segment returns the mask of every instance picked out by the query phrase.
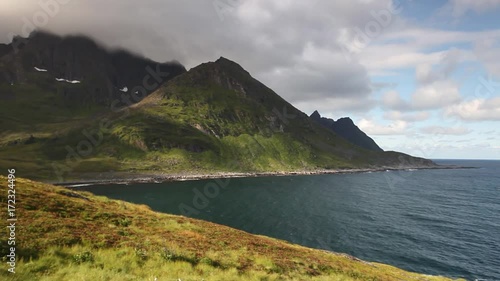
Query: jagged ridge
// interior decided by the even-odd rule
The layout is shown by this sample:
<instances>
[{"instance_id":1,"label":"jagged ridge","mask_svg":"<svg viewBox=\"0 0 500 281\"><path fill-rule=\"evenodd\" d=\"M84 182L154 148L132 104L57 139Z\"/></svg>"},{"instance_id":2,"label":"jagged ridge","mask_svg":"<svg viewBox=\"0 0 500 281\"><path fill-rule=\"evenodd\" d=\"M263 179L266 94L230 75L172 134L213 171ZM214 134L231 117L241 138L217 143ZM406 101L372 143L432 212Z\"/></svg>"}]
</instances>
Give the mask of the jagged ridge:
<instances>
[{"instance_id":1,"label":"jagged ridge","mask_svg":"<svg viewBox=\"0 0 500 281\"><path fill-rule=\"evenodd\" d=\"M382 152L383 151L376 143L374 140L367 135L355 125L353 121L349 117L341 118L336 121L332 119L322 117L318 111L314 111L310 117L317 122L326 127L347 140L352 143L359 146L369 150Z\"/></svg>"},{"instance_id":2,"label":"jagged ridge","mask_svg":"<svg viewBox=\"0 0 500 281\"><path fill-rule=\"evenodd\" d=\"M186 71L182 65L176 62L164 63L159 63L125 51L108 51L89 38L82 36L70 36L62 37L41 31L35 31L27 38L16 38L12 44L0 46L0 85L35 84L44 89L55 91L64 99L66 106L99 105L107 106L113 101L120 98L123 92L119 90L125 87L131 89L140 86L146 90L144 96L154 91L163 83ZM65 83L57 83L56 78L71 81L80 81L80 85L69 85ZM144 78L160 72L147 83L148 87L144 87ZM37 72L34 67L48 71L45 72Z\"/></svg>"}]
</instances>

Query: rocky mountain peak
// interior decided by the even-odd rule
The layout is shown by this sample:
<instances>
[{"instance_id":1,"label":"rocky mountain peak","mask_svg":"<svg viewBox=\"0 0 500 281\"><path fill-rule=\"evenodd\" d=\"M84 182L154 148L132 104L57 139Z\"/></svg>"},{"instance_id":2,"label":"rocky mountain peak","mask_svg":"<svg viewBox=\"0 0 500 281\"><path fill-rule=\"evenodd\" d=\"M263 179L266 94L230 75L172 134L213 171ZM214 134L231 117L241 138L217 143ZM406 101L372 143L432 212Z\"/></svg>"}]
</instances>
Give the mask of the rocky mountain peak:
<instances>
[{"instance_id":1,"label":"rocky mountain peak","mask_svg":"<svg viewBox=\"0 0 500 281\"><path fill-rule=\"evenodd\" d=\"M321 119L321 115L320 114L316 109L311 115L310 117L315 120L317 120Z\"/></svg>"},{"instance_id":2,"label":"rocky mountain peak","mask_svg":"<svg viewBox=\"0 0 500 281\"><path fill-rule=\"evenodd\" d=\"M347 117L340 118L336 121L332 119L322 117L317 110L309 117L315 121L327 128L333 131L338 135L342 137L352 143L356 145L364 148L369 150L378 151L383 151L375 142L374 140L367 135L361 130L357 127L351 118Z\"/></svg>"},{"instance_id":3,"label":"rocky mountain peak","mask_svg":"<svg viewBox=\"0 0 500 281\"><path fill-rule=\"evenodd\" d=\"M21 84L43 84L43 88L52 89L65 98L68 106L75 105L108 105L122 96L126 89L133 89L137 87L136 91L141 92L142 97L149 95L162 84L186 71L184 67L177 62L163 63L158 63L127 51L109 51L88 37L79 35L73 36L60 36L43 31L35 31L27 38L16 37L12 43L0 48L0 84L14 85Z\"/></svg>"},{"instance_id":4,"label":"rocky mountain peak","mask_svg":"<svg viewBox=\"0 0 500 281\"><path fill-rule=\"evenodd\" d=\"M337 125L344 125L355 126L355 125L352 119L348 117L344 117L342 118L341 118L336 121Z\"/></svg>"}]
</instances>

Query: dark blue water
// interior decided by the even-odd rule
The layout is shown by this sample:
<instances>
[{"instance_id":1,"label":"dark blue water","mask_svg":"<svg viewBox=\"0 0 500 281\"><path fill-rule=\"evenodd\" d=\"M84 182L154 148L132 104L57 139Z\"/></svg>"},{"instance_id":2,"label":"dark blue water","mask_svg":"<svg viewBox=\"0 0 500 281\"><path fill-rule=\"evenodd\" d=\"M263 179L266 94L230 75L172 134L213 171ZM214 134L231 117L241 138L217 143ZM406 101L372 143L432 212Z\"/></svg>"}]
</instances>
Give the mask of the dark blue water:
<instances>
[{"instance_id":1,"label":"dark blue water","mask_svg":"<svg viewBox=\"0 0 500 281\"><path fill-rule=\"evenodd\" d=\"M146 204L158 211L177 214L184 214L251 232L278 238L311 247L347 253L366 260L390 264L409 270L428 274L461 277L471 280L482 278L490 280L500 280L500 161L472 161L442 160L438 163L480 167L479 169L429 170L338 175L251 178L223 180L218 182L214 180L155 184L119 185L86 187L85 189L97 194L137 203Z\"/></svg>"}]
</instances>

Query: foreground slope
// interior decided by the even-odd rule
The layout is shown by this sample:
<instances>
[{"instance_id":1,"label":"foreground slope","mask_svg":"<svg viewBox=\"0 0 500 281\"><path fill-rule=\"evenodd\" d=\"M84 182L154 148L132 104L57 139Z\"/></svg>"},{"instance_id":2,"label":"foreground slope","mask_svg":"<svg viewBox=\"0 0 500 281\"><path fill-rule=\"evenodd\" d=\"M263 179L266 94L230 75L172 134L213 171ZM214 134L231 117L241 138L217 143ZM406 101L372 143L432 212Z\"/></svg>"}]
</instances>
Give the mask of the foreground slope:
<instances>
[{"instance_id":1,"label":"foreground slope","mask_svg":"<svg viewBox=\"0 0 500 281\"><path fill-rule=\"evenodd\" d=\"M410 273L387 265L365 262L349 256L311 249L266 237L253 235L227 227L189 218L153 212L147 207L114 200L85 193L18 178L16 195L19 201L17 205L16 250L18 261L15 275L4 270L0 271L0 279L5 280L169 280L212 280L216 281L231 280L375 280L429 280L442 281L451 279ZM1 255L5 257L9 252L5 234L0 239ZM0 196L2 204L6 205L6 190ZM0 181L7 182L7 178L0 175Z\"/></svg>"}]
</instances>

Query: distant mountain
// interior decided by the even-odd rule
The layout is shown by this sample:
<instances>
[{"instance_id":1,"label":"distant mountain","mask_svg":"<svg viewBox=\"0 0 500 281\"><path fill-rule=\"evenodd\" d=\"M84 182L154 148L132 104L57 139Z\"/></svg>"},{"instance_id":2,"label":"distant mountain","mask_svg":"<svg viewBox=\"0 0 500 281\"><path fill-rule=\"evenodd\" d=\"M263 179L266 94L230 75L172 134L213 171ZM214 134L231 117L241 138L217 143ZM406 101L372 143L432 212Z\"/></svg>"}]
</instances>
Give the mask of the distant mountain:
<instances>
[{"instance_id":1,"label":"distant mountain","mask_svg":"<svg viewBox=\"0 0 500 281\"><path fill-rule=\"evenodd\" d=\"M336 121L332 119L321 117L318 111L315 111L310 117L317 122L326 127L330 129L340 136L352 143L363 148L374 151L383 151L376 143L376 142L365 133L357 127L351 119L347 117L340 119Z\"/></svg>"},{"instance_id":2,"label":"distant mountain","mask_svg":"<svg viewBox=\"0 0 500 281\"><path fill-rule=\"evenodd\" d=\"M8 53L12 48L11 46L4 44L0 44L0 58Z\"/></svg>"},{"instance_id":3,"label":"distant mountain","mask_svg":"<svg viewBox=\"0 0 500 281\"><path fill-rule=\"evenodd\" d=\"M352 143L346 138L323 126L296 108L252 76L238 64L225 58L202 64L186 72L178 63L159 64L122 51L111 53L85 37L59 37L43 33L35 33L18 53L10 51L0 59L0 113L0 168L18 168L27 177L50 180L70 180L151 174L193 173L310 171L320 169L364 168L402 168L431 167L435 165L432 161L399 153L369 150ZM134 87L144 84L143 78L153 74L144 69L149 66L155 69L159 65L161 71L168 71L173 74L157 85L157 89L146 92L144 99L134 100Z\"/></svg>"},{"instance_id":4,"label":"distant mountain","mask_svg":"<svg viewBox=\"0 0 500 281\"><path fill-rule=\"evenodd\" d=\"M26 39L17 37L13 43L8 45L0 45L0 85L11 85L26 84L35 85L48 91L56 91L63 100L66 106L99 105L109 105L112 101L120 98L124 89L132 89L138 86L143 88L135 88L144 96L154 91L163 83L186 71L184 67L177 62L163 63L158 63L125 51L109 51L100 46L90 39L83 36L73 36L61 37L45 32L35 31ZM147 75L152 76L147 82L146 87L143 80ZM76 83L80 83L79 87L74 87Z\"/></svg>"}]
</instances>

